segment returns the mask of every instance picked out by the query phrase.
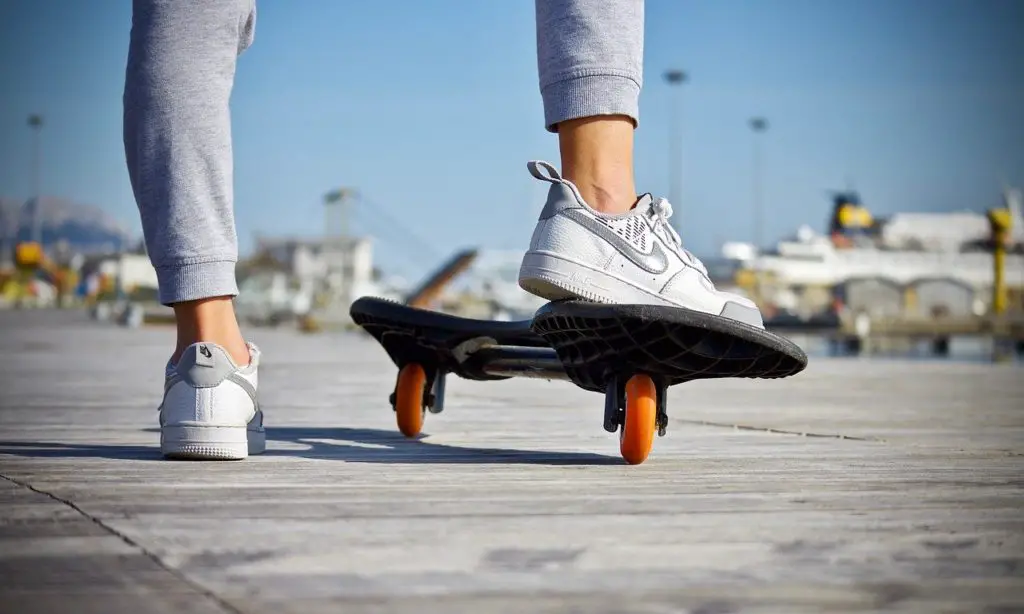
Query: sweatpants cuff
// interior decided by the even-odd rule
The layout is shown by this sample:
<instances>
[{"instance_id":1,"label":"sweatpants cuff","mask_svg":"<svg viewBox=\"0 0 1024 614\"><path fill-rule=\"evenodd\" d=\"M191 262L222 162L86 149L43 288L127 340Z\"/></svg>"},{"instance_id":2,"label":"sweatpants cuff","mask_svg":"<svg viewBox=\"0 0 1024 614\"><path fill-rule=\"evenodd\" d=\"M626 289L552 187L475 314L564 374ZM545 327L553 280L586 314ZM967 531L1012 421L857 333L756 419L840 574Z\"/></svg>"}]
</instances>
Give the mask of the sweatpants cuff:
<instances>
[{"instance_id":1,"label":"sweatpants cuff","mask_svg":"<svg viewBox=\"0 0 1024 614\"><path fill-rule=\"evenodd\" d=\"M178 266L156 268L157 278L159 286L159 301L164 305L187 301L224 296L237 296L238 292L235 270L236 265L235 261L212 261Z\"/></svg>"},{"instance_id":2,"label":"sweatpants cuff","mask_svg":"<svg viewBox=\"0 0 1024 614\"><path fill-rule=\"evenodd\" d=\"M640 84L629 77L612 75L591 75L561 80L550 84L541 90L544 109L546 129L550 132L557 133L557 124L567 120L600 115L625 115L632 119L634 126L638 125Z\"/></svg>"}]
</instances>

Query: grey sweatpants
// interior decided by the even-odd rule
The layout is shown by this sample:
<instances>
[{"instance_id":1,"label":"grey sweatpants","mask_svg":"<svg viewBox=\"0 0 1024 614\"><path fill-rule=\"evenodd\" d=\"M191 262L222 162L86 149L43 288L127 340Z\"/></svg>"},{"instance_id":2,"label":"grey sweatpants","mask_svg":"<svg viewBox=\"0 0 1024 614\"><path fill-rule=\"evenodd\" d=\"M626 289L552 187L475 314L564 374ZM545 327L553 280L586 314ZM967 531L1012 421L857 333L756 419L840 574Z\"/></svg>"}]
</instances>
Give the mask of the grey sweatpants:
<instances>
[{"instance_id":1,"label":"grey sweatpants","mask_svg":"<svg viewBox=\"0 0 1024 614\"><path fill-rule=\"evenodd\" d=\"M141 217L146 248L158 277L160 302L170 304L210 297L238 295L235 274L238 248L234 217L232 144L229 105L237 58L253 42L256 14L255 0L133 0L133 15L124 91L124 143L130 180ZM612 114L629 116L638 122L638 100L642 82L643 0L535 0L538 70L546 129L555 132L559 122L581 117Z\"/></svg>"}]
</instances>

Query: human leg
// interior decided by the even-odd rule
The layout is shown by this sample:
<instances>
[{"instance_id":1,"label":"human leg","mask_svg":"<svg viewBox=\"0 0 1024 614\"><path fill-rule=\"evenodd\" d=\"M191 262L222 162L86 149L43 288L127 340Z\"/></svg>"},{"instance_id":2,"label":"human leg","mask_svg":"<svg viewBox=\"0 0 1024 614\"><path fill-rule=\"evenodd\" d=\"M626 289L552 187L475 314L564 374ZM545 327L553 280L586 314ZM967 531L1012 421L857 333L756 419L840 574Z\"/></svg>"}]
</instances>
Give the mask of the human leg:
<instances>
[{"instance_id":1,"label":"human leg","mask_svg":"<svg viewBox=\"0 0 1024 614\"><path fill-rule=\"evenodd\" d=\"M255 9L253 0L216 0L200 2L177 0L135 0L124 95L124 137L129 176L140 212L147 250L158 275L160 301L174 308L178 324L178 343L173 360L192 342L209 341L223 345L237 362L247 361L247 353L230 301L237 293L235 274L237 247L233 207L233 175L229 104L237 56L250 44L253 34Z\"/></svg>"},{"instance_id":2,"label":"human leg","mask_svg":"<svg viewBox=\"0 0 1024 614\"><path fill-rule=\"evenodd\" d=\"M255 22L255 0L134 0L124 94L124 144L130 180L140 213L147 250L158 277L160 302L175 309L178 342L166 369L167 382L161 410L162 441L165 454L205 458L239 458L262 447L247 444L246 425L262 436L262 418L255 400L256 370L259 351L242 337L230 299L237 295L235 276L237 245L233 207L233 168L229 105L237 58L252 42Z\"/></svg>"},{"instance_id":3,"label":"human leg","mask_svg":"<svg viewBox=\"0 0 1024 614\"><path fill-rule=\"evenodd\" d=\"M702 262L683 247L678 233L670 226L671 206L665 199L635 193L633 169L633 132L638 123L638 101L641 88L644 8L642 0L535 0L539 75L547 130L558 134L564 176L548 163L533 161L528 166L534 177L552 184L520 269L519 285L527 291L550 300L576 298L609 303L651 303L687 308L732 318L759 327L764 326L756 306L746 298L715 289Z\"/></svg>"},{"instance_id":4,"label":"human leg","mask_svg":"<svg viewBox=\"0 0 1024 614\"><path fill-rule=\"evenodd\" d=\"M535 0L539 78L547 130L557 133L564 177L576 185L587 202L597 210L612 213L626 212L636 199L633 174L633 133L638 121L638 109L642 80L644 0L617 0L606 2L582 0Z\"/></svg>"}]
</instances>

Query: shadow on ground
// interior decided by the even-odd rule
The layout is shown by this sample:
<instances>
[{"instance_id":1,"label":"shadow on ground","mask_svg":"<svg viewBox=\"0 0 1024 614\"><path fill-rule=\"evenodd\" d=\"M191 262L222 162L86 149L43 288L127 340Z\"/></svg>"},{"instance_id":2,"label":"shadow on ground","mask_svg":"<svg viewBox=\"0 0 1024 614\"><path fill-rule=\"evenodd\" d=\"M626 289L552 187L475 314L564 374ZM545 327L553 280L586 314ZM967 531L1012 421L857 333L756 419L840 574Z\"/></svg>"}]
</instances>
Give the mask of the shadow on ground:
<instances>
[{"instance_id":1,"label":"shadow on ground","mask_svg":"<svg viewBox=\"0 0 1024 614\"><path fill-rule=\"evenodd\" d=\"M625 462L619 457L583 452L566 452L464 447L432 443L426 435L411 439L393 431L362 428L326 427L267 427L268 450L258 458L275 457L294 457L362 463L405 464L519 464L542 465L619 465ZM97 458L144 461L162 460L156 440L153 446L0 440L0 453L31 458ZM275 443L286 443L290 449L276 449ZM158 429L145 429L155 435Z\"/></svg>"}]
</instances>

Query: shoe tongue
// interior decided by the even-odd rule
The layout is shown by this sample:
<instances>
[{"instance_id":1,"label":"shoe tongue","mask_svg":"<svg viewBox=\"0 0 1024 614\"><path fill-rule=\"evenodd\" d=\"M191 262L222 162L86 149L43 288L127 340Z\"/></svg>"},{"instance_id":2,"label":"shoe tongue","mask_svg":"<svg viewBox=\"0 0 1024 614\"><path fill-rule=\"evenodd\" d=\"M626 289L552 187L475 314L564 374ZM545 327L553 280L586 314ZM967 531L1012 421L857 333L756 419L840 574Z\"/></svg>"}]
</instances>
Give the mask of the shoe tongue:
<instances>
[{"instance_id":1,"label":"shoe tongue","mask_svg":"<svg viewBox=\"0 0 1024 614\"><path fill-rule=\"evenodd\" d=\"M649 192L639 197L639 198L631 209L638 211L641 211L650 208L653 202L653 197Z\"/></svg>"}]
</instances>

